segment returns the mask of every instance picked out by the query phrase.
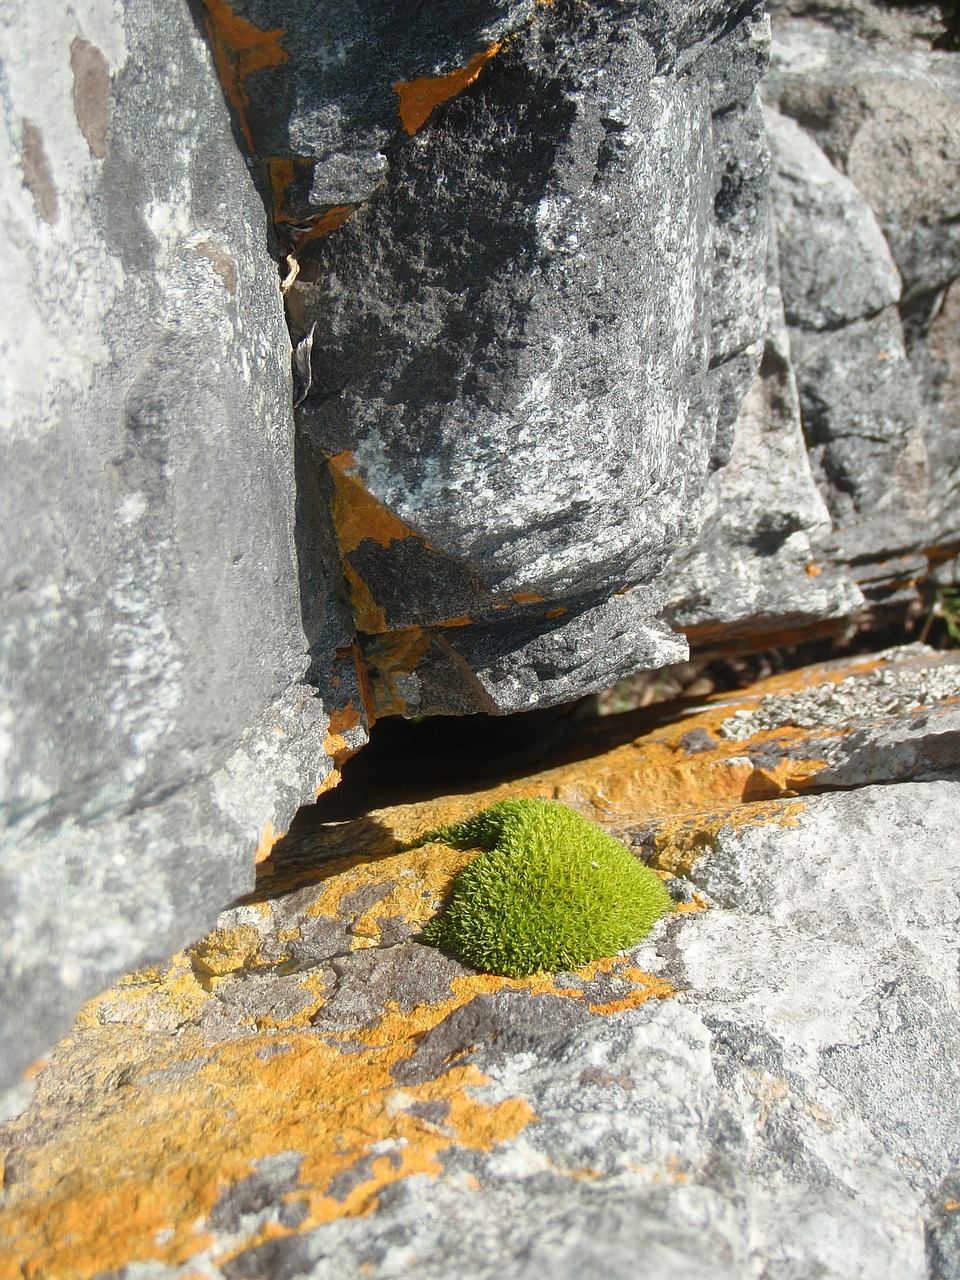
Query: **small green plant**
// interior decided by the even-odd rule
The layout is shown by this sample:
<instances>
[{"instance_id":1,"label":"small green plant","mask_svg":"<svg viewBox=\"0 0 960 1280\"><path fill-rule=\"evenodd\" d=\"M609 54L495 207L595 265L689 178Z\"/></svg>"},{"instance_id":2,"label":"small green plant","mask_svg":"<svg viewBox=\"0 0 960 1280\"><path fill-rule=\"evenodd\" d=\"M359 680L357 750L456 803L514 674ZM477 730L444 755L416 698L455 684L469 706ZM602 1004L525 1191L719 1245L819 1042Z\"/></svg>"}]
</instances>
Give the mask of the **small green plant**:
<instances>
[{"instance_id":1,"label":"small green plant","mask_svg":"<svg viewBox=\"0 0 960 1280\"><path fill-rule=\"evenodd\" d=\"M453 954L476 969L512 977L571 970L639 943L659 917L675 907L661 880L600 827L561 803L538 799L510 799L496 804L465 821L426 833L415 845L438 839L454 847L483 850L455 877L448 906L424 928L423 940Z\"/></svg>"},{"instance_id":2,"label":"small green plant","mask_svg":"<svg viewBox=\"0 0 960 1280\"><path fill-rule=\"evenodd\" d=\"M920 643L925 643L936 620L943 620L949 638L954 645L960 645L960 588L947 586L936 588L933 602L922 630L918 638Z\"/></svg>"}]
</instances>

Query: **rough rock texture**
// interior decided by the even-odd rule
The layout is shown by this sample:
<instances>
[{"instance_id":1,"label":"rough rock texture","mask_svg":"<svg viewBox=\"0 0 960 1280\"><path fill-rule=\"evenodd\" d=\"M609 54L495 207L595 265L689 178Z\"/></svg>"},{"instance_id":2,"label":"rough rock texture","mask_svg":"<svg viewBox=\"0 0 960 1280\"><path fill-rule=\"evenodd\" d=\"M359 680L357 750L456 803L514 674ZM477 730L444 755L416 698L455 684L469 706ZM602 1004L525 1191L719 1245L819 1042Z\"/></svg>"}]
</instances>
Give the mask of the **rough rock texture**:
<instances>
[{"instance_id":1,"label":"rough rock texture","mask_svg":"<svg viewBox=\"0 0 960 1280\"><path fill-rule=\"evenodd\" d=\"M267 0L111 8L86 0L79 6L3 13L4 402L0 412L4 522L14 533L0 553L4 855L0 1057L19 1067L48 1044L68 1009L120 968L168 951L243 887L298 804L332 783L374 715L509 711L564 701L683 656L686 643L756 646L834 628L876 607L914 608L930 567L946 582L960 534L959 54L931 48L930 19L847 0L781 2L766 124L756 95L769 44L759 4L461 0L451 6L329 3L322 10ZM289 331L284 328L269 244L282 259ZM274 225L266 226L248 173L259 174ZM292 402L299 406L299 443L292 458ZM768 135L774 162L770 224Z\"/></svg>"},{"instance_id":2,"label":"rough rock texture","mask_svg":"<svg viewBox=\"0 0 960 1280\"><path fill-rule=\"evenodd\" d=\"M434 7L328 5L323 26L276 0L208 3L206 26L242 140L261 169L286 267L303 469L331 510L374 715L508 711L567 700L640 667L675 661L682 649L662 621L711 646L766 643L918 600L917 584L960 538L955 300L958 54L930 49L942 33L933 18L853 0L773 4L777 42L765 124L754 93L766 59L765 27L756 7L457 3L438 24ZM773 258L766 257L768 141L773 153Z\"/></svg>"},{"instance_id":3,"label":"rough rock texture","mask_svg":"<svg viewBox=\"0 0 960 1280\"><path fill-rule=\"evenodd\" d=\"M496 788L376 810L355 821L316 827L276 846L252 895L222 915L218 930L165 965L131 975L89 1004L36 1080L33 1104L3 1130L0 1273L163 1280L189 1276L334 1280L605 1276L661 1280L876 1276L891 1280L950 1280L955 1275L960 1145L957 804L960 800L960 660L914 648L795 673L711 703L599 754ZM680 905L640 949L569 974L513 981L475 973L416 940L468 853L437 844L399 853L398 843L510 793L555 795L605 823L661 873Z\"/></svg>"},{"instance_id":4,"label":"rough rock texture","mask_svg":"<svg viewBox=\"0 0 960 1280\"><path fill-rule=\"evenodd\" d=\"M732 17L727 6L557 5L511 11L516 34L490 55L472 83L395 141L383 177L368 201L330 235L300 238L288 305L301 374L299 424L312 459L331 466L334 521L379 712L511 711L568 699L632 670L677 660L684 645L657 620L665 595L654 583L680 539L699 529L699 501L711 469L730 455L732 425L759 359L764 305L767 157L755 87L765 64L766 25L752 6ZM315 68L304 91L313 105L330 89ZM307 119L302 96L293 119Z\"/></svg>"},{"instance_id":5,"label":"rough rock texture","mask_svg":"<svg viewBox=\"0 0 960 1280\"><path fill-rule=\"evenodd\" d=\"M333 769L324 745L331 719L314 689L301 683L307 663L293 535L293 464L289 347L263 212L235 145L207 49L184 6L135 2L115 10L96 3L6 7L0 25L4 305L0 319L4 372L0 428L0 470L5 536L0 554L0 810L3 820L0 1059L6 1080L50 1045L83 1000L128 966L168 951L208 925L221 904L251 884L257 844L268 844ZM349 638L327 591L326 645ZM359 713L347 711L331 728L358 737Z\"/></svg>"},{"instance_id":6,"label":"rough rock texture","mask_svg":"<svg viewBox=\"0 0 960 1280\"><path fill-rule=\"evenodd\" d=\"M917 16L853 0L845 4L808 8L801 17L796 4L775 5L775 36L766 97L790 121L769 117L773 155L773 202L779 226L783 287L806 432L815 469L841 535L829 554L854 560L920 550L956 540L960 433L956 396L956 329L942 313L955 310L950 289L960 274L960 190L955 179L960 159L960 55L933 48Z\"/></svg>"}]
</instances>

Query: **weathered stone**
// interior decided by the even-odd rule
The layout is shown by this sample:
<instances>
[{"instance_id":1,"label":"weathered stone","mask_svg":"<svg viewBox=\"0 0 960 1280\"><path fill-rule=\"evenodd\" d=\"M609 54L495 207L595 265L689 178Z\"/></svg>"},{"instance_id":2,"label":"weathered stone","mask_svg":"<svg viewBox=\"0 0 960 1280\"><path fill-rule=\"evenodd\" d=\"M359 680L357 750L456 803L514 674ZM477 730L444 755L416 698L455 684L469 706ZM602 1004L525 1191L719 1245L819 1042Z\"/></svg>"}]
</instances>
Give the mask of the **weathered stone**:
<instances>
[{"instance_id":1,"label":"weathered stone","mask_svg":"<svg viewBox=\"0 0 960 1280\"><path fill-rule=\"evenodd\" d=\"M6 1080L49 1047L82 1000L130 965L164 954L205 928L221 904L252 883L254 856L329 776L329 712L349 703L349 676L325 708L303 677L307 664L293 535L294 490L288 339L261 206L234 143L210 58L184 4L157 6L133 0L121 10L94 3L6 8L0 28L4 106L0 112L5 298L0 324L5 396L0 418L0 478L3 507L0 734L4 847L0 894L5 904L0 989L0 1074ZM327 591L326 620L314 615L310 641L321 648L349 638ZM339 730L360 742L360 714L340 715Z\"/></svg>"},{"instance_id":2,"label":"weathered stone","mask_svg":"<svg viewBox=\"0 0 960 1280\"><path fill-rule=\"evenodd\" d=\"M732 453L725 466L711 477L706 499L702 532L695 546L674 556L669 569L670 595L666 617L697 645L708 645L721 637L728 643L740 630L760 644L765 633L775 641L791 627L857 612L864 599L854 584L821 559L813 547L830 528L830 516L812 474L801 422L799 402L779 284L776 232L772 231L766 295L767 329L761 365L735 424Z\"/></svg>"},{"instance_id":3,"label":"weathered stone","mask_svg":"<svg viewBox=\"0 0 960 1280\"><path fill-rule=\"evenodd\" d=\"M251 898L223 913L216 932L163 967L132 975L88 1005L39 1078L33 1106L4 1130L3 1266L169 1280L190 1271L239 1280L263 1276L326 1280L406 1276L421 1280L604 1276L665 1280L811 1277L950 1280L954 1273L960 1124L959 851L954 835L959 790L958 657L916 647L784 675L708 705L600 755L493 788L387 808L310 834L300 848L277 846ZM562 796L631 840L681 900L640 949L573 973L513 980L478 974L416 942L383 944L393 918L421 928L470 854L437 844L399 851L401 842L512 792ZM324 920L345 942L332 967L293 964L297 935ZM912 758L885 748L893 739L918 747Z\"/></svg>"},{"instance_id":4,"label":"weathered stone","mask_svg":"<svg viewBox=\"0 0 960 1280\"><path fill-rule=\"evenodd\" d=\"M832 166L814 140L791 119L769 109L764 116L772 154L771 196L781 249L779 272L787 324L813 330L829 330L878 313L900 300L900 276L872 210L852 182Z\"/></svg>"},{"instance_id":5,"label":"weathered stone","mask_svg":"<svg viewBox=\"0 0 960 1280\"><path fill-rule=\"evenodd\" d=\"M960 275L960 198L955 177L960 163L960 74L955 57L885 42L870 43L838 28L795 19L779 20L767 93L780 110L802 124L871 206L889 244L903 280L906 303L919 302Z\"/></svg>"},{"instance_id":6,"label":"weathered stone","mask_svg":"<svg viewBox=\"0 0 960 1280\"><path fill-rule=\"evenodd\" d=\"M808 439L811 465L820 479L836 526L854 524L858 516L882 515L893 527L886 536L895 546L902 517L915 522L915 529L900 535L901 546L922 533L928 498L928 469L917 380L905 352L899 315L892 309L872 319L851 322L839 330L816 333L796 329L791 337L803 423Z\"/></svg>"},{"instance_id":7,"label":"weathered stone","mask_svg":"<svg viewBox=\"0 0 960 1280\"><path fill-rule=\"evenodd\" d=\"M651 585L682 535L698 527L699 501L710 469L729 455L729 432L758 360L763 314L767 163L755 86L763 65L765 25L753 9L729 26L715 5L688 22L680 5L654 15L641 4L586 10L561 4L539 8L463 92L433 112L426 126L391 151L388 171L370 199L333 233L298 245L299 274L287 294L295 340L305 342L300 428L333 467L334 523L380 713L518 709L565 700L637 668L676 660L682 648L656 620L663 598Z\"/></svg>"}]
</instances>

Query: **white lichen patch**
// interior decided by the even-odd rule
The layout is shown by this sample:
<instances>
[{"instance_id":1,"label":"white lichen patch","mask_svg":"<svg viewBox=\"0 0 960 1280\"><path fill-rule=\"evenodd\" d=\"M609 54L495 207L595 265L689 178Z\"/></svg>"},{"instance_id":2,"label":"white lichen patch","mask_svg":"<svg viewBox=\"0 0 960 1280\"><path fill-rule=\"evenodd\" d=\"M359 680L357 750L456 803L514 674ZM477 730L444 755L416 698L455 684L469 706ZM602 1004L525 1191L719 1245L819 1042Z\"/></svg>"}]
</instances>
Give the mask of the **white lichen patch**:
<instances>
[{"instance_id":1,"label":"white lichen patch","mask_svg":"<svg viewBox=\"0 0 960 1280\"><path fill-rule=\"evenodd\" d=\"M854 722L875 721L906 713L960 695L960 663L936 662L929 665L884 665L837 682L828 682L787 695L768 695L754 709L738 711L722 722L718 730L721 737L731 741L745 741L761 731L785 727L836 729L850 726ZM878 656L889 660L903 654L913 658L936 654L934 650L919 646L906 646Z\"/></svg>"}]
</instances>

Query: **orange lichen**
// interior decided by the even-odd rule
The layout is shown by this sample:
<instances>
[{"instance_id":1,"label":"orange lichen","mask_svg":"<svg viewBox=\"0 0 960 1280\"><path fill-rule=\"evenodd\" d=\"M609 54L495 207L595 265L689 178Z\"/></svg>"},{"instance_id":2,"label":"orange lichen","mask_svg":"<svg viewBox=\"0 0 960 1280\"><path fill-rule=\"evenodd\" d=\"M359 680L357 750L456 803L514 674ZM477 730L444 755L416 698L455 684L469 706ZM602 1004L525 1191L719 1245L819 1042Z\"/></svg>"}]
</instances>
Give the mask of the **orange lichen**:
<instances>
[{"instance_id":1,"label":"orange lichen","mask_svg":"<svg viewBox=\"0 0 960 1280\"><path fill-rule=\"evenodd\" d=\"M274 221L279 224L295 224L300 220L295 212L286 210L287 192L298 176L298 171L308 171L313 169L314 159L307 157L269 157L264 162L268 173L273 199L273 213Z\"/></svg>"},{"instance_id":2,"label":"orange lichen","mask_svg":"<svg viewBox=\"0 0 960 1280\"><path fill-rule=\"evenodd\" d=\"M333 514L335 528L342 556L347 555L358 547L363 540L371 539L382 547L388 547L395 541L421 536L405 524L378 499L366 489L356 473L353 455L349 450L328 458L334 487Z\"/></svg>"},{"instance_id":3,"label":"orange lichen","mask_svg":"<svg viewBox=\"0 0 960 1280\"><path fill-rule=\"evenodd\" d=\"M279 43L285 33L283 29L264 31L234 12L228 0L203 0L207 11L205 24L217 73L229 102L236 112L245 141L251 153L256 149L248 117L250 102L246 89L246 80L253 72L287 63L289 56Z\"/></svg>"},{"instance_id":4,"label":"orange lichen","mask_svg":"<svg viewBox=\"0 0 960 1280\"><path fill-rule=\"evenodd\" d=\"M423 126L434 109L460 93L476 80L486 65L497 53L501 47L501 42L494 42L470 59L466 66L441 76L417 78L408 82L399 81L392 85L399 99L399 114L405 131L412 136Z\"/></svg>"},{"instance_id":5,"label":"orange lichen","mask_svg":"<svg viewBox=\"0 0 960 1280\"><path fill-rule=\"evenodd\" d=\"M357 204L346 204L331 207L314 217L308 226L294 227L291 232L293 239L297 246L309 240L320 238L336 230L342 225L361 207Z\"/></svg>"},{"instance_id":6,"label":"orange lichen","mask_svg":"<svg viewBox=\"0 0 960 1280\"><path fill-rule=\"evenodd\" d=\"M254 863L256 867L268 859L274 846L284 833L275 831L272 820L268 819L254 856Z\"/></svg>"},{"instance_id":7,"label":"orange lichen","mask_svg":"<svg viewBox=\"0 0 960 1280\"><path fill-rule=\"evenodd\" d=\"M392 1068L412 1054L427 1032L473 997L507 988L585 1001L598 1016L671 995L672 988L618 956L593 963L563 985L548 974L519 980L467 974L452 980L449 997L406 1010L389 1000L377 1021L331 1038L309 1028L328 993L321 970L306 972L298 979L309 997L306 1007L282 1019L267 1012L253 1019L249 1035L212 1043L197 1024L212 989L261 963L262 934L249 923L218 930L166 968L134 975L87 1007L73 1040L95 1055L96 1069L83 1075L92 1105L77 1108L67 1130L53 1124L26 1148L1 1221L7 1242L0 1254L0 1274L79 1280L138 1261L223 1263L245 1249L294 1230L271 1224L223 1252L206 1225L219 1197L267 1155L292 1150L303 1154L298 1186L288 1197L306 1210L297 1231L372 1211L383 1188L413 1174L443 1176L442 1153L455 1145L483 1152L514 1138L538 1118L522 1096L491 1103L478 1101L472 1090L489 1082L475 1066L453 1059L434 1078L397 1087ZM383 898L354 922L359 934L371 914L417 923L429 915L470 853L435 843L378 860L360 855L327 866L310 913L338 917L344 897L377 882L386 884ZM385 1141L391 1144L390 1157L379 1155L364 1167L364 1178L342 1199L331 1193L336 1178L368 1160ZM608 1001L590 999L589 984L600 977L614 981L625 994ZM442 1126L416 1115L417 1103L446 1102ZM158 1010L177 1010L174 1034L158 1035ZM275 941L292 943L298 930L288 929ZM112 1079L123 1080L123 1089L106 1087Z\"/></svg>"}]
</instances>

